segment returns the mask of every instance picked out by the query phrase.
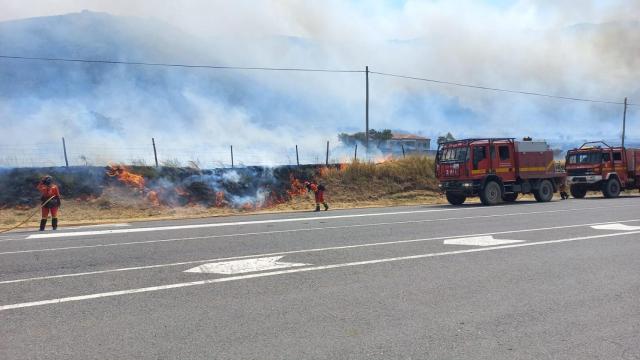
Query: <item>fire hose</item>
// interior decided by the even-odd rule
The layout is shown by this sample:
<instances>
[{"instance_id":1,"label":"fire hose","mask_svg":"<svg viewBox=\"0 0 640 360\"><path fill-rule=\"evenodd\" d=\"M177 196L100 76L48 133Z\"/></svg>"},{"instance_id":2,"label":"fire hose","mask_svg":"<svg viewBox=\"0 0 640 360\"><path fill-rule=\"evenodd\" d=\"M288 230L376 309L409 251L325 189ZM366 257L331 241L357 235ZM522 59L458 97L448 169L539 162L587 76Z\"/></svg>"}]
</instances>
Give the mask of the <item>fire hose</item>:
<instances>
[{"instance_id":1,"label":"fire hose","mask_svg":"<svg viewBox=\"0 0 640 360\"><path fill-rule=\"evenodd\" d=\"M17 228L21 226L27 222L41 210L48 202L52 200L56 196L52 196L38 207L36 211L35 211L30 215L23 221L15 226L7 229L1 230L0 229L0 234L8 232Z\"/></svg>"}]
</instances>

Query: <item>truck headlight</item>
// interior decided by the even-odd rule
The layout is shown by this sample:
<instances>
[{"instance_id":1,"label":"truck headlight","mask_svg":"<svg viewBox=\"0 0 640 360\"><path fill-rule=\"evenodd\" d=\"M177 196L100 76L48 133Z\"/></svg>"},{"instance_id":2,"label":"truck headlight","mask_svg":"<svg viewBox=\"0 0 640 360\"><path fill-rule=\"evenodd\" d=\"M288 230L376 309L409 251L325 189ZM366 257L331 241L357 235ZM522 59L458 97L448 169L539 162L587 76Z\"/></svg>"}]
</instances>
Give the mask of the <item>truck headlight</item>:
<instances>
[{"instance_id":1,"label":"truck headlight","mask_svg":"<svg viewBox=\"0 0 640 360\"><path fill-rule=\"evenodd\" d=\"M472 183L463 183L463 187L471 187L472 185Z\"/></svg>"}]
</instances>

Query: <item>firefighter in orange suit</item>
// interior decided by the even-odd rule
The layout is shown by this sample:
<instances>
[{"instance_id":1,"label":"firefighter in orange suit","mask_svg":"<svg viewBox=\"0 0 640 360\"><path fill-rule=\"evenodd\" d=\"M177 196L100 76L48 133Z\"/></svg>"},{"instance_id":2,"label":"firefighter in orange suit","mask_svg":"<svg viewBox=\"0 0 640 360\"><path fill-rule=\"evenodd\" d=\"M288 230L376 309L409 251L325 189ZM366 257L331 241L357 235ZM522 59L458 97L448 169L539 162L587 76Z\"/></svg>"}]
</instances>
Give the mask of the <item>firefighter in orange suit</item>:
<instances>
[{"instance_id":1,"label":"firefighter in orange suit","mask_svg":"<svg viewBox=\"0 0 640 360\"><path fill-rule=\"evenodd\" d=\"M59 188L54 184L51 176L47 175L41 179L37 187L41 194L41 204L42 208L41 210L42 216L39 230L44 231L46 226L47 220L50 212L52 219L52 229L57 231L58 220L57 216L60 205L61 205Z\"/></svg>"},{"instance_id":2,"label":"firefighter in orange suit","mask_svg":"<svg viewBox=\"0 0 640 360\"><path fill-rule=\"evenodd\" d=\"M305 182L306 187L308 191L312 191L314 194L316 207L315 208L315 212L320 211L320 203L324 206L325 211L327 211L329 207L324 198L324 191L327 189L321 184L317 184L314 182Z\"/></svg>"}]
</instances>

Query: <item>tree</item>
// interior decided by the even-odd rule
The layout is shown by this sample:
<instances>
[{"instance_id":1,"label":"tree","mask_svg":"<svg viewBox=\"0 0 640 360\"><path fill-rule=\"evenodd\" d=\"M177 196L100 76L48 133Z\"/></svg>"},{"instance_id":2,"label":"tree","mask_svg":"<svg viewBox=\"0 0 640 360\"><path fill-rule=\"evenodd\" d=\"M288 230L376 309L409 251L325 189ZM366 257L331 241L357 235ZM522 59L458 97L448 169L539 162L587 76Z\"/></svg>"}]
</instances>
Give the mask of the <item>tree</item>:
<instances>
[{"instance_id":1,"label":"tree","mask_svg":"<svg viewBox=\"0 0 640 360\"><path fill-rule=\"evenodd\" d=\"M374 143L376 147L380 146L383 142L392 139L393 135L391 129L385 129L381 131L377 131L374 129L369 129L369 141ZM362 144L366 143L365 132L358 132L353 134L341 133L338 136L339 140L344 144L348 146L351 146L358 142Z\"/></svg>"},{"instance_id":2,"label":"tree","mask_svg":"<svg viewBox=\"0 0 640 360\"><path fill-rule=\"evenodd\" d=\"M450 141L454 141L455 139L451 133L450 132L446 132L448 133L444 136L439 136L437 140L438 145L439 144Z\"/></svg>"}]
</instances>

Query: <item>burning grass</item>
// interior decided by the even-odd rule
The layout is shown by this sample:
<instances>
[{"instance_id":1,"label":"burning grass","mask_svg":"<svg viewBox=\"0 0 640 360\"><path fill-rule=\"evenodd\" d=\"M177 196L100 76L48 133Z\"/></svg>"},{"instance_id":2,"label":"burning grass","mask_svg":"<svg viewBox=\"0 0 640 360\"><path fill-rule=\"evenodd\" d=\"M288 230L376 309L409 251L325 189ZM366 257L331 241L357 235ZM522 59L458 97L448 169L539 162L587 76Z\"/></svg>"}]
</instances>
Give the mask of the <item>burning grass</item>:
<instances>
[{"instance_id":1,"label":"burning grass","mask_svg":"<svg viewBox=\"0 0 640 360\"><path fill-rule=\"evenodd\" d=\"M304 181L315 180L327 186L326 196L333 208L432 203L442 202L436 191L436 182L433 176L433 160L421 157L409 157L401 160L389 160L376 163L357 162L327 167L315 166L202 170L195 168L160 167L111 165L105 168L96 167L33 169L16 169L0 173L0 185L9 190L0 196L1 229L18 222L37 206L39 197L34 185L43 174L51 174L60 186L63 199L61 215L65 225L148 219L215 216L249 212L311 210L313 202L304 185Z\"/></svg>"}]
</instances>

